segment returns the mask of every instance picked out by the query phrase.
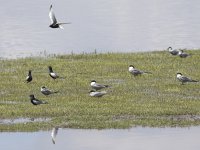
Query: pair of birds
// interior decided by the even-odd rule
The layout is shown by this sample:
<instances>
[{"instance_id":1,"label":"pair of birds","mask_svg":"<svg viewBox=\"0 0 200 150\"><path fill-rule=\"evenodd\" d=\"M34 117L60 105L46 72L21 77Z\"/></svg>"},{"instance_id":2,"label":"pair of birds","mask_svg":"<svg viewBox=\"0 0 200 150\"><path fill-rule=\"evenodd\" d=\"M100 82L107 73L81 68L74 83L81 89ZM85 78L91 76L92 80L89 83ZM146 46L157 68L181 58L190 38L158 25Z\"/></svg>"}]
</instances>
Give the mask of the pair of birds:
<instances>
[{"instance_id":1,"label":"pair of birds","mask_svg":"<svg viewBox=\"0 0 200 150\"><path fill-rule=\"evenodd\" d=\"M48 66L49 74L49 76L55 80L55 79L60 78L64 78L59 76L58 75L58 74L54 72L51 66ZM32 71L30 70L29 69L28 74L26 78L26 82L28 83L32 81L33 79L32 75Z\"/></svg>"},{"instance_id":2,"label":"pair of birds","mask_svg":"<svg viewBox=\"0 0 200 150\"><path fill-rule=\"evenodd\" d=\"M59 28L64 29L62 25L65 24L72 24L70 22L66 23L59 23L56 18L52 8L52 4L50 7L49 16L51 21L51 25L50 23L49 27L54 28Z\"/></svg>"},{"instance_id":3,"label":"pair of birds","mask_svg":"<svg viewBox=\"0 0 200 150\"><path fill-rule=\"evenodd\" d=\"M94 80L92 80L90 84L90 85L92 89L91 91L90 89L89 95L92 97L101 97L106 94L108 93L105 91L99 91L97 90L101 90L101 89L109 87L108 85L100 84L98 83Z\"/></svg>"},{"instance_id":4,"label":"pair of birds","mask_svg":"<svg viewBox=\"0 0 200 150\"><path fill-rule=\"evenodd\" d=\"M188 77L182 75L182 73L177 73L176 78L183 84L187 82L198 82L198 80L194 80ZM151 75L151 72L146 71L142 71L137 69L132 65L130 65L129 68L129 72L135 76L136 76L146 73L150 73Z\"/></svg>"},{"instance_id":5,"label":"pair of birds","mask_svg":"<svg viewBox=\"0 0 200 150\"><path fill-rule=\"evenodd\" d=\"M171 55L177 55L182 58L186 58L187 57L191 55L186 53L182 50L184 49L172 49L172 47L168 47L168 49L167 49Z\"/></svg>"},{"instance_id":6,"label":"pair of birds","mask_svg":"<svg viewBox=\"0 0 200 150\"><path fill-rule=\"evenodd\" d=\"M30 100L33 105L48 104L46 101L43 101L36 98L35 97L32 93L31 95L29 95ZM50 90L44 86L40 88L42 89L40 90L42 94L46 95L46 96L51 94L58 93L58 91L54 91Z\"/></svg>"}]
</instances>

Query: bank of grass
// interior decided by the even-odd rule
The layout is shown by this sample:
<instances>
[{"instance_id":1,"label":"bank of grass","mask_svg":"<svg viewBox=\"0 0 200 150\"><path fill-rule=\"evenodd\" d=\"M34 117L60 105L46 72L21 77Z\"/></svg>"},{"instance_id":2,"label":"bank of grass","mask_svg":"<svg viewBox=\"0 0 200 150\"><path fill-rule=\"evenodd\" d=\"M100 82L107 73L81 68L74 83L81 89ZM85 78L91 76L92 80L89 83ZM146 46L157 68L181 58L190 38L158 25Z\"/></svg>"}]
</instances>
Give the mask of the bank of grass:
<instances>
[{"instance_id":1,"label":"bank of grass","mask_svg":"<svg viewBox=\"0 0 200 150\"><path fill-rule=\"evenodd\" d=\"M187 52L193 55L185 59L180 58L177 56L172 56L165 51L138 53L118 53L96 54L66 55L43 58L28 58L13 60L0 60L0 119L29 118L51 118L50 122L34 122L11 124L0 124L0 131L21 131L46 130L56 126L71 128L95 128L99 129L108 128L127 128L138 125L143 126L154 126L158 127L171 126L181 126L200 125L200 83L192 83L181 85L176 79L176 73L180 72L195 79L200 79L200 50ZM112 87L104 89L109 93L101 98L97 98L89 97L90 81L93 79L100 83L108 84ZM137 68L143 70L150 71L154 74L145 74L134 78L128 71L128 67L131 63ZM49 102L46 105L34 106L30 103L29 94L34 94L37 98ZM49 96L45 96L40 93L40 86L46 86L53 90L58 90L59 93ZM47 66L51 65L54 71L65 78L54 80L49 77ZM29 69L32 69L33 81L30 83L25 83L25 78Z\"/></svg>"}]
</instances>

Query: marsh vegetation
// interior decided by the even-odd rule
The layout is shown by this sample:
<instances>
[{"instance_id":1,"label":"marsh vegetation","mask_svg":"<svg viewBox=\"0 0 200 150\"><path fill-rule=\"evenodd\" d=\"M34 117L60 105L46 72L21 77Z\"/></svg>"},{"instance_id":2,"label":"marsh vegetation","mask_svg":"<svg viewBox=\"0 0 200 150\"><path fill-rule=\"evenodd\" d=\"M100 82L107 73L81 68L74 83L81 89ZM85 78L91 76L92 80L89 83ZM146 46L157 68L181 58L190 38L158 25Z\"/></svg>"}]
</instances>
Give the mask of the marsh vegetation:
<instances>
[{"instance_id":1,"label":"marsh vegetation","mask_svg":"<svg viewBox=\"0 0 200 150\"><path fill-rule=\"evenodd\" d=\"M35 122L33 121L24 123L4 124L0 124L0 131L14 131L18 130L22 131L41 130L45 130L57 126L69 128L94 128L98 129L107 128L127 128L138 125L143 126L154 126L158 127L171 126L181 126L200 125L200 83L188 83L184 85L177 81L175 73L180 72L193 78L199 80L200 78L200 50L187 52L193 55L185 59L170 55L167 51L138 53L118 53L96 54L64 55L60 55L43 58L37 57L6 60L0 60L0 74L1 78L0 83L0 120L6 119L27 118L33 119L42 118L50 118L49 122ZM103 98L89 97L90 85L90 80L95 80L98 82L107 84L111 87L104 89L108 92ZM128 66L132 64L139 69L152 72L152 74L145 74L135 77L128 72ZM37 98L48 102L48 104L35 106L30 103L29 94L34 94ZM57 93L46 96L39 91L43 85L55 91L60 91ZM48 73L48 66L51 65L56 73L64 78L53 80ZM29 70L32 70L33 80L29 83L24 82Z\"/></svg>"}]
</instances>

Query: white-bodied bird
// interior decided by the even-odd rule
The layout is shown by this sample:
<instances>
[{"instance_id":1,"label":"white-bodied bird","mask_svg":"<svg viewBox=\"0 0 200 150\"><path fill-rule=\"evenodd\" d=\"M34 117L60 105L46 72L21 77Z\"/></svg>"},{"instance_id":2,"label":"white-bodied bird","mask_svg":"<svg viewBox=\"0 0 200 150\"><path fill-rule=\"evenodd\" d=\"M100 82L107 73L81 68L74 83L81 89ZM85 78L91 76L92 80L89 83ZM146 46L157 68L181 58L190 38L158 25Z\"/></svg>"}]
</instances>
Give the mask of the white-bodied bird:
<instances>
[{"instance_id":1,"label":"white-bodied bird","mask_svg":"<svg viewBox=\"0 0 200 150\"><path fill-rule=\"evenodd\" d=\"M108 93L105 91L97 91L91 90L89 93L90 96L93 97L101 97L106 94Z\"/></svg>"},{"instance_id":2,"label":"white-bodied bird","mask_svg":"<svg viewBox=\"0 0 200 150\"><path fill-rule=\"evenodd\" d=\"M142 71L137 69L132 65L129 66L129 71L132 75L137 76L145 73L149 74L153 74L151 72L147 71Z\"/></svg>"},{"instance_id":3,"label":"white-bodied bird","mask_svg":"<svg viewBox=\"0 0 200 150\"><path fill-rule=\"evenodd\" d=\"M99 90L110 86L106 85L105 85L97 83L96 82L95 80L92 80L90 84L93 89L98 90Z\"/></svg>"},{"instance_id":4,"label":"white-bodied bird","mask_svg":"<svg viewBox=\"0 0 200 150\"><path fill-rule=\"evenodd\" d=\"M166 50L168 50L170 54L174 55L178 55L178 54L180 50L174 49L171 48L173 47L168 47L168 49Z\"/></svg>"},{"instance_id":5,"label":"white-bodied bird","mask_svg":"<svg viewBox=\"0 0 200 150\"><path fill-rule=\"evenodd\" d=\"M194 80L188 77L182 75L182 73L177 73L176 78L183 84L187 82L199 82L196 80Z\"/></svg>"},{"instance_id":6,"label":"white-bodied bird","mask_svg":"<svg viewBox=\"0 0 200 150\"><path fill-rule=\"evenodd\" d=\"M52 6L51 4L50 8L49 15L51 21L51 25L50 23L49 27L54 28L59 28L64 29L62 25L65 24L71 24L69 23L61 23L57 22L57 20L53 11Z\"/></svg>"},{"instance_id":7,"label":"white-bodied bird","mask_svg":"<svg viewBox=\"0 0 200 150\"><path fill-rule=\"evenodd\" d=\"M48 89L47 87L43 86L41 88L41 93L45 95L50 95L51 94L58 93L58 91L53 91Z\"/></svg>"}]
</instances>

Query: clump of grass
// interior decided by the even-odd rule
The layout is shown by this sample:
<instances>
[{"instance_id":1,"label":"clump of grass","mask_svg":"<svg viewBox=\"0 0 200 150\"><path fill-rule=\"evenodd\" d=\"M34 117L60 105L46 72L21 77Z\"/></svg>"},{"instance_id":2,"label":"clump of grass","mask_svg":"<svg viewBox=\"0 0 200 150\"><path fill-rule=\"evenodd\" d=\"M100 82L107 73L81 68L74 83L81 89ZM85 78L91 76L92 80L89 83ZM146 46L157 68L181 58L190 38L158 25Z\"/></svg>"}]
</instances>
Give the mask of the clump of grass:
<instances>
[{"instance_id":1,"label":"clump of grass","mask_svg":"<svg viewBox=\"0 0 200 150\"><path fill-rule=\"evenodd\" d=\"M147 126L179 126L200 125L200 106L199 83L190 83L182 86L176 79L176 73L181 72L186 75L190 76L195 79L199 79L200 69L200 51L189 51L193 56L183 59L161 51L160 52L130 53L87 54L75 55L64 55L45 58L25 58L13 60L0 60L0 74L1 78L0 83L0 111L0 119L11 118L53 118L50 122L39 123L35 122L8 125L0 124L0 131L11 130L31 130L48 129L54 126L68 127L73 128L127 128L138 125ZM97 98L89 97L90 81L93 79L101 83L109 84L111 87L107 89L108 94L101 98ZM128 71L128 67L131 63L137 68L143 70L150 71L154 74L146 74L136 77L132 76ZM33 106L30 102L28 95L33 94L39 99L47 101L48 105ZM40 86L46 86L52 89L60 92L46 97L40 93ZM47 68L50 64L54 71L66 78L54 80L49 77ZM28 70L32 70L33 80L31 83L25 83L25 78L27 74Z\"/></svg>"}]
</instances>

